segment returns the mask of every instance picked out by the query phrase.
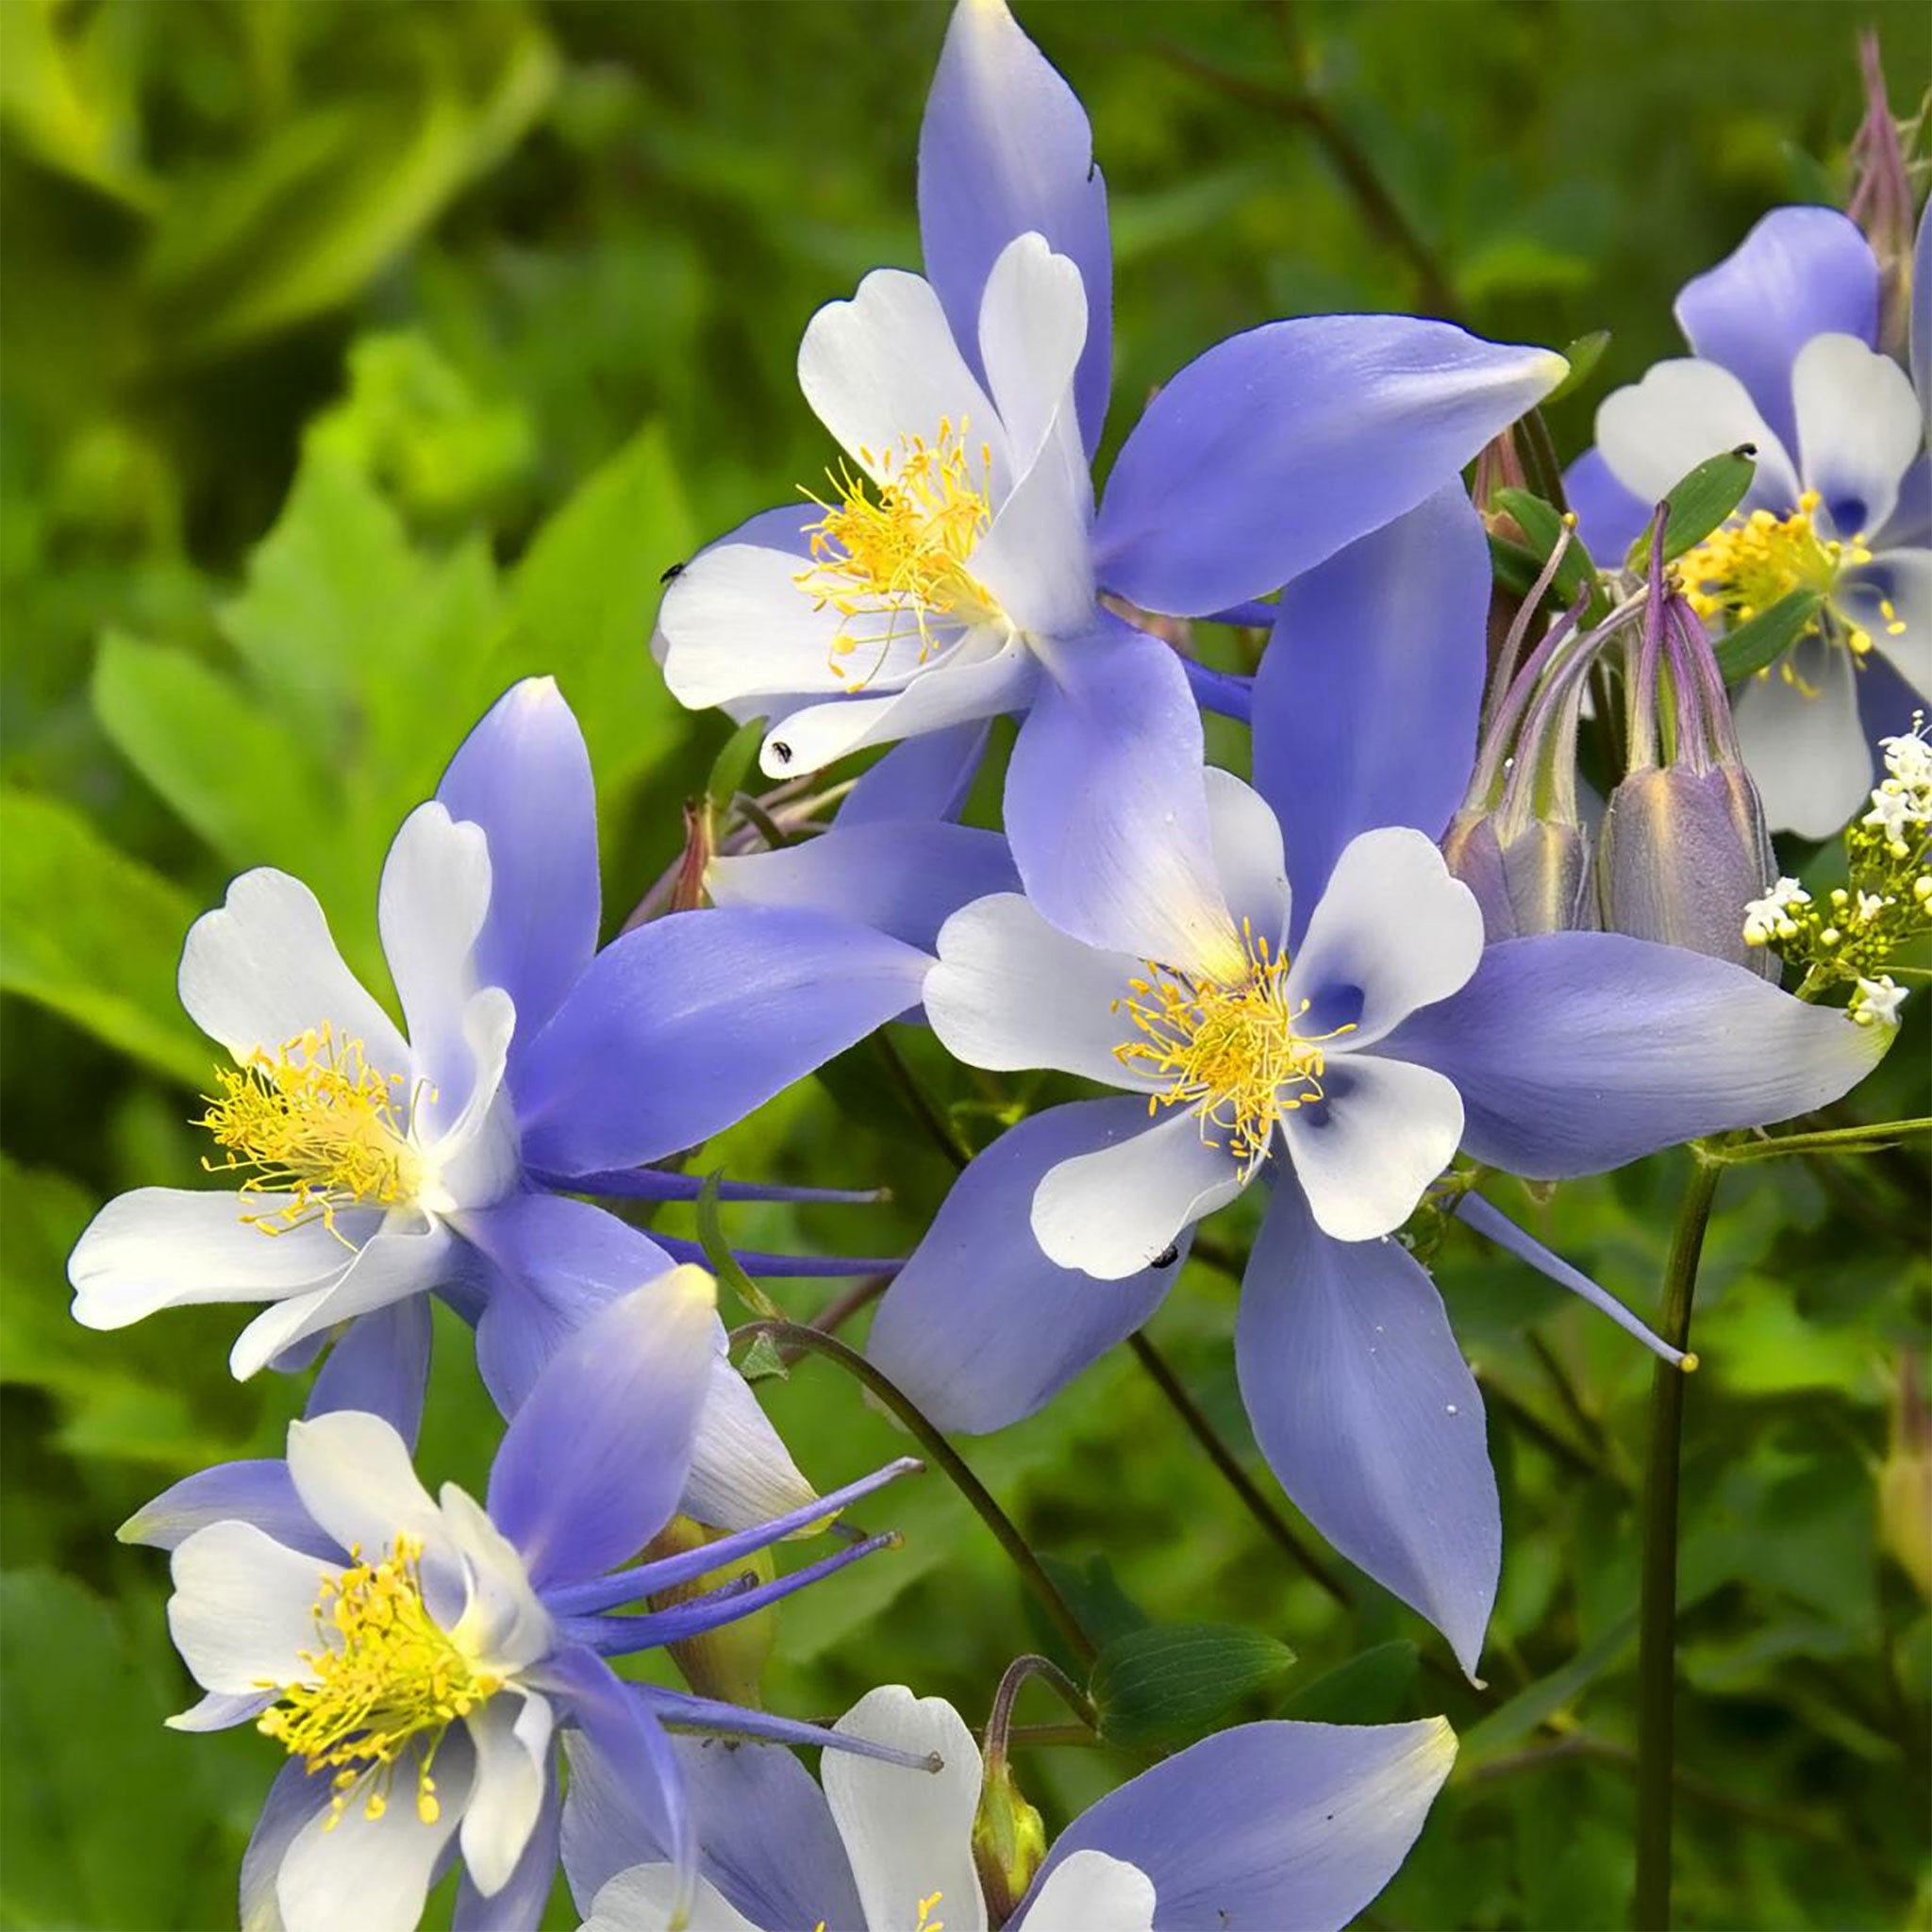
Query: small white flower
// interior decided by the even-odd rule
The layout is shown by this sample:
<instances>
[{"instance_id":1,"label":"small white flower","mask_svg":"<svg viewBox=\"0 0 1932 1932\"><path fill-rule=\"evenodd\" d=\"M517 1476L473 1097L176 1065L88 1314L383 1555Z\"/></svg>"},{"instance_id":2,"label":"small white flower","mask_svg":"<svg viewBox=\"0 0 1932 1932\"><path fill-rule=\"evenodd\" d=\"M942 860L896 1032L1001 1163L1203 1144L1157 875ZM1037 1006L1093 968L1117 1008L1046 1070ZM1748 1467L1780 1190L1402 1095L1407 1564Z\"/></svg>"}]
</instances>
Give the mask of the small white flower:
<instances>
[{"instance_id":1,"label":"small white flower","mask_svg":"<svg viewBox=\"0 0 1932 1932\"><path fill-rule=\"evenodd\" d=\"M1765 945L1774 939L1788 939L1796 935L1797 927L1790 916L1791 909L1811 904L1810 896L1795 878L1780 877L1771 891L1762 897L1746 903L1743 937L1747 944Z\"/></svg>"},{"instance_id":2,"label":"small white flower","mask_svg":"<svg viewBox=\"0 0 1932 1932\"><path fill-rule=\"evenodd\" d=\"M1907 991L1897 986L1889 975L1881 974L1876 979L1859 978L1848 1011L1855 1024L1864 1025L1896 1026Z\"/></svg>"}]
</instances>

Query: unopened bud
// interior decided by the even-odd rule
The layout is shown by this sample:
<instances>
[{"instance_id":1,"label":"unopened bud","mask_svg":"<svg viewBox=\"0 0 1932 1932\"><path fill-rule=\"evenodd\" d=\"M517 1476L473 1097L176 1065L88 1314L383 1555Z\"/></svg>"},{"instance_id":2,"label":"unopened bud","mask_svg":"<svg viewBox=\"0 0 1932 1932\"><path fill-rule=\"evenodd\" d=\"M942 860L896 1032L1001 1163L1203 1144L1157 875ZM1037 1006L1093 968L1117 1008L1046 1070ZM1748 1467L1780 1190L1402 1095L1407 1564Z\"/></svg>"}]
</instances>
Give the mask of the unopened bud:
<instances>
[{"instance_id":1,"label":"unopened bud","mask_svg":"<svg viewBox=\"0 0 1932 1932\"><path fill-rule=\"evenodd\" d=\"M1047 1848L1046 1833L1040 1813L1021 1795L1004 1760L988 1766L973 1827L972 1848L991 1924L1003 1925L1026 1893L1044 1860Z\"/></svg>"},{"instance_id":2,"label":"unopened bud","mask_svg":"<svg viewBox=\"0 0 1932 1932\"><path fill-rule=\"evenodd\" d=\"M693 1692L755 1710L763 1708L759 1681L776 1641L776 1609L768 1607L694 1637L672 1641L666 1647ZM776 1573L769 1551L758 1551L690 1581L652 1594L648 1600L652 1609L670 1609L750 1574L760 1584L772 1582ZM678 1514L655 1538L644 1555L651 1561L698 1549L725 1534Z\"/></svg>"},{"instance_id":3,"label":"unopened bud","mask_svg":"<svg viewBox=\"0 0 1932 1932\"><path fill-rule=\"evenodd\" d=\"M1932 1411L1928 1411L1914 1356L1902 1357L1893 1405L1890 1447L1878 1477L1881 1542L1928 1601L1932 1601Z\"/></svg>"},{"instance_id":4,"label":"unopened bud","mask_svg":"<svg viewBox=\"0 0 1932 1932\"><path fill-rule=\"evenodd\" d=\"M1763 894L1776 869L1755 785L1743 768L1726 763L1700 773L1677 764L1634 771L1612 792L1598 846L1597 883L1605 928L1724 958L1774 979L1778 958L1764 946L1744 942L1745 908Z\"/></svg>"},{"instance_id":5,"label":"unopened bud","mask_svg":"<svg viewBox=\"0 0 1932 1932\"><path fill-rule=\"evenodd\" d=\"M1503 814L1464 809L1455 815L1441 843L1448 870L1470 888L1483 912L1488 942L1594 925L1594 904L1589 892L1590 857L1588 838L1581 824L1532 818L1513 830Z\"/></svg>"}]
</instances>

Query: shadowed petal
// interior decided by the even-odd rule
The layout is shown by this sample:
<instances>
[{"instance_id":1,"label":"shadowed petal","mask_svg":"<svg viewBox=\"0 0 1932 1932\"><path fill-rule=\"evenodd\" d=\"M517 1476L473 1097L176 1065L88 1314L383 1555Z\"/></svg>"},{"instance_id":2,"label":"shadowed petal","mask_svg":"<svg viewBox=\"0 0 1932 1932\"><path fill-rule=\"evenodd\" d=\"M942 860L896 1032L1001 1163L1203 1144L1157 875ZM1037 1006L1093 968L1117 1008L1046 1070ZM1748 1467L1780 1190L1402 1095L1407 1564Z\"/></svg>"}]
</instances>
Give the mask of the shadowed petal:
<instances>
[{"instance_id":1,"label":"shadowed petal","mask_svg":"<svg viewBox=\"0 0 1932 1932\"><path fill-rule=\"evenodd\" d=\"M989 727L984 720L947 726L893 746L862 774L839 809L836 822L842 830L868 824L956 819L961 809L986 749Z\"/></svg>"},{"instance_id":2,"label":"shadowed petal","mask_svg":"<svg viewBox=\"0 0 1932 1932\"><path fill-rule=\"evenodd\" d=\"M1240 1383L1257 1441L1288 1494L1336 1549L1441 1629L1466 1673L1474 1674L1498 1581L1501 1534L1497 1492L1485 1442L1483 1403L1450 1329L1438 1292L1422 1266L1393 1240L1339 1242L1320 1233L1298 1184L1286 1174L1278 1181L1245 1274L1236 1338Z\"/></svg>"},{"instance_id":3,"label":"shadowed petal","mask_svg":"<svg viewBox=\"0 0 1932 1932\"><path fill-rule=\"evenodd\" d=\"M593 782L582 732L552 677L531 677L519 682L501 697L466 739L442 777L436 795L454 818L481 824L488 841L491 886L488 916L475 954L476 981L504 987L514 1003L521 1033L533 1038L589 963L596 945L600 907Z\"/></svg>"},{"instance_id":4,"label":"shadowed petal","mask_svg":"<svg viewBox=\"0 0 1932 1932\"><path fill-rule=\"evenodd\" d=\"M1564 472L1563 484L1570 507L1578 518L1578 533L1594 560L1607 568L1619 564L1646 526L1652 507L1616 479L1598 449L1591 447Z\"/></svg>"},{"instance_id":5,"label":"shadowed petal","mask_svg":"<svg viewBox=\"0 0 1932 1932\"><path fill-rule=\"evenodd\" d=\"M1848 335L1837 334L1815 337L1800 353L1791 374L1801 473L1807 487L1820 492L1841 538L1877 533L1890 520L1904 475L1916 458L1922 459L1926 430L1910 381L1895 361Z\"/></svg>"},{"instance_id":6,"label":"shadowed petal","mask_svg":"<svg viewBox=\"0 0 1932 1932\"><path fill-rule=\"evenodd\" d=\"M909 947L825 914L761 907L719 908L676 914L639 928L604 950L527 1054L522 1094L525 1157L532 1166L563 1175L636 1165L700 1143L916 1002L928 958Z\"/></svg>"},{"instance_id":7,"label":"shadowed petal","mask_svg":"<svg viewBox=\"0 0 1932 1932\"><path fill-rule=\"evenodd\" d=\"M1312 911L1341 852L1357 834L1378 826L1409 826L1436 839L1461 800L1472 768L1486 673L1486 631L1491 568L1484 527L1457 480L1386 527L1351 544L1286 587L1252 694L1256 785L1276 811L1297 902Z\"/></svg>"},{"instance_id":8,"label":"shadowed petal","mask_svg":"<svg viewBox=\"0 0 1932 1932\"><path fill-rule=\"evenodd\" d=\"M1112 468L1096 526L1096 572L1101 583L1147 609L1191 616L1216 612L1272 591L1444 488L1485 442L1529 408L1563 376L1568 364L1548 350L1489 343L1448 324L1392 316L1319 316L1276 323L1230 338L1182 370L1155 396Z\"/></svg>"},{"instance_id":9,"label":"shadowed petal","mask_svg":"<svg viewBox=\"0 0 1932 1932\"><path fill-rule=\"evenodd\" d=\"M1278 1722L1242 1725L1208 1739L1150 1769L1091 1807L1062 1833L1038 1879L1033 1897L1041 1902L1059 1869L1085 1852L1099 1851L1135 1864L1154 1884L1159 1932L1338 1932L1369 1905L1400 1867L1454 1761L1457 1741L1443 1719L1373 1726ZM1024 1908L1014 1926L1037 1932L1034 1917Z\"/></svg>"},{"instance_id":10,"label":"shadowed petal","mask_svg":"<svg viewBox=\"0 0 1932 1932\"><path fill-rule=\"evenodd\" d=\"M1712 456L1750 444L1756 451L1757 471L1744 504L1785 514L1794 507L1801 488L1789 453L1758 411L1741 381L1716 363L1678 358L1655 364L1638 384L1615 391L1599 408L1595 425L1597 449L1615 480L1648 505L1659 502L1689 472Z\"/></svg>"},{"instance_id":11,"label":"shadowed petal","mask_svg":"<svg viewBox=\"0 0 1932 1932\"><path fill-rule=\"evenodd\" d=\"M427 1296L412 1296L355 1319L336 1340L311 1389L305 1412L309 1418L337 1409L355 1409L375 1414L390 1424L408 1445L415 1445L420 1430L432 1336L432 1313Z\"/></svg>"},{"instance_id":12,"label":"shadowed petal","mask_svg":"<svg viewBox=\"0 0 1932 1932\"><path fill-rule=\"evenodd\" d=\"M1146 1322L1178 1271L1178 1259L1120 1281L1104 1281L1049 1261L1030 1230L1031 1204L1041 1175L1063 1160L1146 1128L1144 1103L1120 1098L1049 1108L1022 1122L982 1152L955 1183L923 1240L879 1304L866 1352L942 1429L987 1433L1031 1414L1105 1351Z\"/></svg>"},{"instance_id":13,"label":"shadowed petal","mask_svg":"<svg viewBox=\"0 0 1932 1932\"><path fill-rule=\"evenodd\" d=\"M1740 966L1618 934L1570 932L1491 945L1469 985L1450 999L1413 1015L1380 1050L1436 1069L1457 1083L1466 1107L1464 1149L1476 1159L1530 1178L1557 1178L1596 1173L1710 1132L1774 1123L1836 1100L1867 1074L1890 1042L1887 1029L1854 1025L1842 1011L1804 1005Z\"/></svg>"},{"instance_id":14,"label":"shadowed petal","mask_svg":"<svg viewBox=\"0 0 1932 1932\"><path fill-rule=\"evenodd\" d=\"M196 1531L217 1522L242 1522L253 1525L280 1544L329 1561L341 1560L344 1549L317 1525L299 1499L284 1460L278 1458L232 1461L199 1471L175 1484L129 1518L116 1532L118 1541L173 1550Z\"/></svg>"},{"instance_id":15,"label":"shadowed petal","mask_svg":"<svg viewBox=\"0 0 1932 1932\"><path fill-rule=\"evenodd\" d=\"M561 1801L553 1777L515 1868L499 1890L486 1897L475 1884L472 1869L466 1869L459 1879L452 1922L452 1932L537 1932L555 1882L558 1857L558 1819Z\"/></svg>"},{"instance_id":16,"label":"shadowed petal","mask_svg":"<svg viewBox=\"0 0 1932 1932\"><path fill-rule=\"evenodd\" d=\"M1819 840L1833 837L1863 806L1874 777L1873 746L1861 723L1857 673L1846 649L1813 636L1800 641L1783 662L1740 685L1732 700L1739 742L1759 794L1767 826Z\"/></svg>"}]
</instances>

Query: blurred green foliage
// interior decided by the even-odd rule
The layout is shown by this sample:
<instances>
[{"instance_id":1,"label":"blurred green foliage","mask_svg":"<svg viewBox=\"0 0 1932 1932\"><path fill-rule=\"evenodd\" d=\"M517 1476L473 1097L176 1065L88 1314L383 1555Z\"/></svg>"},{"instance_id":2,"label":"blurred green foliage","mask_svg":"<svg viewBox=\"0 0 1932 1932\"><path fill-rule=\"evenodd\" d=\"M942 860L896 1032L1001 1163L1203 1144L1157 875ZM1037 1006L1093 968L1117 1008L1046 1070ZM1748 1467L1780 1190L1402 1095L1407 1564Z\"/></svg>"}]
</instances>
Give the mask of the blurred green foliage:
<instances>
[{"instance_id":1,"label":"blurred green foliage","mask_svg":"<svg viewBox=\"0 0 1932 1932\"><path fill-rule=\"evenodd\" d=\"M0 1664L10 1761L0 1788L0 1926L134 1928L229 1923L234 1870L275 1754L251 1732L191 1740L158 1725L191 1692L165 1640L163 1564L114 1543L112 1527L163 1483L219 1457L273 1452L300 1390L226 1377L232 1310L185 1309L109 1339L68 1321L63 1257L97 1203L125 1186L192 1180L200 1149L187 1124L209 1053L175 1004L172 968L186 924L245 865L281 864L316 885L351 962L381 984L373 892L386 841L491 696L525 671L555 671L587 727L600 783L610 926L663 869L728 725L673 707L644 651L659 575L698 541L819 474L828 453L791 378L804 320L874 264L916 261L910 161L941 5L337 4L336 0L0 0L0 989L4 989ZM1669 298L1774 202L1824 194L1858 112L1852 30L1875 21L1899 80L1932 64L1932 22L1913 5L1232 4L1112 8L1039 0L1023 17L1087 99L1112 192L1119 256L1116 441L1148 388L1221 335L1285 312L1439 303L1491 335L1557 342L1608 328L1602 363L1553 413L1566 451L1581 446L1597 397L1674 346ZM1222 1688L1100 1750L1023 1751L1021 1778L1058 1821L1181 1729L1267 1712L1367 1722L1446 1710L1463 1735L1458 1772L1373 1925L1578 1928L1624 1923L1631 1872L1635 1505L1650 1360L1617 1330L1452 1227L1435 1265L1489 1397L1507 1537L1487 1690L1461 1684L1433 1634L1358 1577L1344 1611L1264 1540L1128 1357L1103 1362L1043 1416L968 1451L1131 1674L1163 1647L1197 1656L1202 1621L1241 1627ZM1924 1163L1901 1152L1727 1175L1702 1286L1686 1473L1679 1903L1686 1926L1926 1926L1926 1606L1878 1546L1875 1485L1900 1360L1927 1340ZM829 1717L874 1681L902 1679L981 1711L1012 1654L1053 1641L960 1500L930 1475L866 1508L907 1543L786 1607L773 1706ZM789 1094L701 1157L741 1174L852 1185L891 1179L889 1207L726 1209L743 1244L903 1251L942 1193L949 1171L887 1107L870 1060ZM1654 1306L1681 1156L1506 1205L1637 1307ZM828 1485L894 1451L894 1433L821 1362L763 1386L803 1465ZM1199 1259L1153 1332L1255 1469L1231 1371L1232 1285ZM458 1335L446 1334L432 1386L425 1470L478 1484L494 1433ZM1924 1010L1856 1107L1868 1118L1923 1111ZM910 1055L975 1141L999 1124L981 1093L915 1041ZM1350 191L1352 157L1387 186L1383 204Z\"/></svg>"}]
</instances>

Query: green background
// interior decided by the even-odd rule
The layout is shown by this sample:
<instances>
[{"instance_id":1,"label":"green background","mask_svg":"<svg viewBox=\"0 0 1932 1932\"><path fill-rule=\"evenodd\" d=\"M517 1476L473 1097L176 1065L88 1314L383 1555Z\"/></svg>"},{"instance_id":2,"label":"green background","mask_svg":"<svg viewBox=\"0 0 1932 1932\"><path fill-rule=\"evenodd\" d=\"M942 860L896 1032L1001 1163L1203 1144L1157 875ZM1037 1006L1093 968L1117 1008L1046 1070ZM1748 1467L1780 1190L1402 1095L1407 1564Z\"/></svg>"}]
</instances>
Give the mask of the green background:
<instances>
[{"instance_id":1,"label":"green background","mask_svg":"<svg viewBox=\"0 0 1932 1932\"><path fill-rule=\"evenodd\" d=\"M97 1205L125 1187L193 1183L210 1054L173 998L180 936L238 869L272 862L317 887L349 958L381 986L374 888L386 841L486 704L516 675L555 671L587 727L601 788L610 929L667 863L727 726L673 706L643 652L660 572L704 539L818 475L830 453L791 377L802 324L875 264L917 264L911 156L945 10L924 5L70 4L0 0L0 582L5 591L0 890L5 1191L1 1235L0 1926L193 1927L232 1922L234 1868L277 1753L253 1732L187 1739L158 1724L193 1694L166 1641L164 1561L113 1541L112 1527L162 1485L216 1458L273 1453L300 1388L225 1374L238 1310L175 1311L112 1337L70 1323L63 1257ZM1224 334L1285 313L1445 304L1485 334L1559 344L1601 327L1614 339L1591 384L1554 412L1566 454L1583 445L1596 398L1675 347L1669 299L1780 200L1833 197L1859 108L1854 29L1880 24L1896 89L1932 61L1923 8L1725 5L1042 5L1022 18L1086 99L1111 191L1118 260L1113 449L1149 388ZM1259 1533L1124 1354L1101 1364L1041 1417L967 1452L1103 1624L1238 1624L1290 1646L1224 1716L1452 1717L1464 1740L1457 1773L1371 1925L1578 1928L1625 1923L1631 1881L1635 1505L1650 1358L1607 1324L1455 1230L1436 1265L1487 1395L1507 1524L1504 1584L1480 1694L1447 1671L1440 1639L1358 1576L1343 1612ZM1926 1341L1923 1163L1900 1155L1740 1170L1721 1192L1701 1293L1686 1456L1678 1896L1686 1926L1924 1926L1926 1607L1879 1546L1876 1482L1900 1362ZM878 1680L947 1694L977 1721L1011 1656L1048 1642L994 1544L936 1474L861 1511L907 1541L790 1607L765 1691L774 1709L828 1718ZM903 1252L949 1178L863 1058L791 1092L699 1158L743 1175L894 1188L878 1208L727 1210L745 1244ZM1684 1156L1506 1205L1638 1307L1653 1307ZM827 1366L808 1363L770 1401L803 1465L828 1487L905 1446ZM1231 1374L1232 1285L1197 1261L1152 1331L1257 1473ZM493 1431L458 1332L439 1350L422 1466L479 1486ZM1146 1761L1125 1751L1030 1749L1020 1776L1055 1822ZM1924 1113L1924 1012L1845 1117ZM974 1141L1041 1089L985 1094L915 1044L913 1056ZM1338 169L1333 130L1369 163L1434 270L1396 247ZM779 1286L801 1313L832 1291Z\"/></svg>"}]
</instances>

